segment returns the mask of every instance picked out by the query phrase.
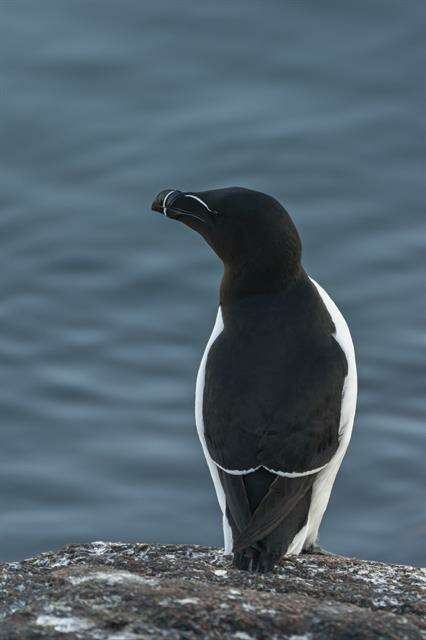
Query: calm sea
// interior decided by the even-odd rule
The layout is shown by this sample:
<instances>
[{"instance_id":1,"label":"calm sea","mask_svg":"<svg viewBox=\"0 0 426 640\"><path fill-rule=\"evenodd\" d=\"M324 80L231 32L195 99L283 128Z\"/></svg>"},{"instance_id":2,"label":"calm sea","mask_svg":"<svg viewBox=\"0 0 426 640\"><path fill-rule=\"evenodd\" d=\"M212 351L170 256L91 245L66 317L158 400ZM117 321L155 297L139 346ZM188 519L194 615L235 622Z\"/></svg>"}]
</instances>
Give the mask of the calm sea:
<instances>
[{"instance_id":1,"label":"calm sea","mask_svg":"<svg viewBox=\"0 0 426 640\"><path fill-rule=\"evenodd\" d=\"M1 2L0 20L0 559L18 559L71 542L100 539L221 544L219 512L194 427L193 401L196 370L215 318L221 266L202 240L187 229L148 212L153 195L165 186L197 190L237 184L269 192L281 200L292 214L303 238L305 267L329 292L347 317L357 349L361 393L356 428L322 528L321 544L335 552L389 561L424 564L426 527L424 483L426 344L424 302L426 222L424 89L426 5L422 0L397 1L366 0L355 3L263 0L204 3L192 0L150 2L63 0Z\"/></svg>"}]
</instances>

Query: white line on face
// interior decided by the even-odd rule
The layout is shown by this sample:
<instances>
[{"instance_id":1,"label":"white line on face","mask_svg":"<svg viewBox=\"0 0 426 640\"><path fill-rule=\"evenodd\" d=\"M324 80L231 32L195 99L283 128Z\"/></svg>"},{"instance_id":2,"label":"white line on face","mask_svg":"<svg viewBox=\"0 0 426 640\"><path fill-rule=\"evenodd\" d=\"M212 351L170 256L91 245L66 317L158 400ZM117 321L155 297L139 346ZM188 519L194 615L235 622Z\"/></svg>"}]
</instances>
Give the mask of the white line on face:
<instances>
[{"instance_id":1,"label":"white line on face","mask_svg":"<svg viewBox=\"0 0 426 640\"><path fill-rule=\"evenodd\" d=\"M191 194L186 194L186 197L192 198L196 200L201 204L210 212L211 212L211 210L208 206L203 200L196 196Z\"/></svg>"}]
</instances>

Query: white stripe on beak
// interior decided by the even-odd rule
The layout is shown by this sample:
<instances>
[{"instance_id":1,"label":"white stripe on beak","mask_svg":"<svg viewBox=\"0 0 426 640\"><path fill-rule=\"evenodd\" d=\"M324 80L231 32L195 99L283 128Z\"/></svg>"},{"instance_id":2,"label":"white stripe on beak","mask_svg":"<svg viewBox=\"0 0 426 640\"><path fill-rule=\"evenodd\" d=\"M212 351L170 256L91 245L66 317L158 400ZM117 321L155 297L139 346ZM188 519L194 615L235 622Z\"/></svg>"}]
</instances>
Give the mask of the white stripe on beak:
<instances>
[{"instance_id":1,"label":"white stripe on beak","mask_svg":"<svg viewBox=\"0 0 426 640\"><path fill-rule=\"evenodd\" d=\"M171 194L175 192L177 190L173 190L169 192L168 192L163 201L163 213L167 218L167 214L166 209L167 209L166 204L167 200Z\"/></svg>"}]
</instances>

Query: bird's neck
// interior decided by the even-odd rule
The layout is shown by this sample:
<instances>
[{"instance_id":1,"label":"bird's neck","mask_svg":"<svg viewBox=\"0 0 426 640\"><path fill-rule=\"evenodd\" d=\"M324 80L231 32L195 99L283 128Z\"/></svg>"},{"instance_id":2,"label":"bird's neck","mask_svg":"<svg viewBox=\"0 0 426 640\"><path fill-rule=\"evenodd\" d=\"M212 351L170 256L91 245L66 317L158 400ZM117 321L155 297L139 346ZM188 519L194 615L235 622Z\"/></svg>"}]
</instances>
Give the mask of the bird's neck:
<instances>
[{"instance_id":1,"label":"bird's neck","mask_svg":"<svg viewBox=\"0 0 426 640\"><path fill-rule=\"evenodd\" d=\"M220 288L220 302L222 309L224 309L245 300L256 297L268 297L283 294L303 277L304 273L303 266L299 262L296 264L289 265L265 264L263 266L255 265L242 265L239 267L233 267L225 265L225 269Z\"/></svg>"}]
</instances>

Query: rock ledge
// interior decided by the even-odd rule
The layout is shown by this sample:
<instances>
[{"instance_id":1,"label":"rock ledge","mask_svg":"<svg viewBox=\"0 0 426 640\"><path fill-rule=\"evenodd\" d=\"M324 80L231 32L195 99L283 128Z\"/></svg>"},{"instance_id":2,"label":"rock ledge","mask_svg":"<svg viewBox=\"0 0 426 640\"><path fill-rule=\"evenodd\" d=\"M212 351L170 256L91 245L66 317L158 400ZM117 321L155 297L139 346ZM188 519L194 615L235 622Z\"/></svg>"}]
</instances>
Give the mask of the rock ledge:
<instances>
[{"instance_id":1,"label":"rock ledge","mask_svg":"<svg viewBox=\"0 0 426 640\"><path fill-rule=\"evenodd\" d=\"M130 544L96 542L88 545L74 545L21 562L1 565L0 640L17 640L58 638L92 640L192 639L287 640L361 639L365 638L409 640L426 637L424 594L426 575L423 569L331 556L295 556L284 559L273 574L253 575L233 569L228 559L219 550L197 546Z\"/></svg>"}]
</instances>

